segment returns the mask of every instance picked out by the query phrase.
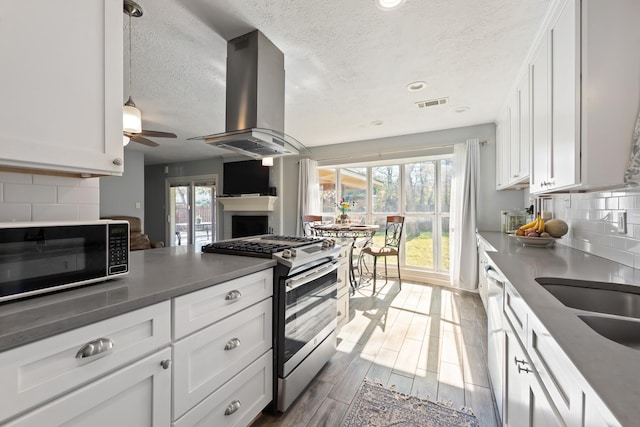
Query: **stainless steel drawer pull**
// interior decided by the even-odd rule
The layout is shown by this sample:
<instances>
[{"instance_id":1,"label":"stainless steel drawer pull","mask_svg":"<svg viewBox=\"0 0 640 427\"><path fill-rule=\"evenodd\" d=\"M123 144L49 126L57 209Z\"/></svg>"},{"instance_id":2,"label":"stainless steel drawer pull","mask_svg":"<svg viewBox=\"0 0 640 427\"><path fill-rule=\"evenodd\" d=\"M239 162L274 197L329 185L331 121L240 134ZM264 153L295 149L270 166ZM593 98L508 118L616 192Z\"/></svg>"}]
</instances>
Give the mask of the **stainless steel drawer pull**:
<instances>
[{"instance_id":1,"label":"stainless steel drawer pull","mask_svg":"<svg viewBox=\"0 0 640 427\"><path fill-rule=\"evenodd\" d=\"M76 359L83 359L95 356L102 353L109 352L113 349L114 345L113 341L108 338L99 338L88 343L83 346L76 354Z\"/></svg>"},{"instance_id":2,"label":"stainless steel drawer pull","mask_svg":"<svg viewBox=\"0 0 640 427\"><path fill-rule=\"evenodd\" d=\"M227 342L224 348L226 350L231 350L237 348L239 345L240 347L241 341L237 338L233 338Z\"/></svg>"},{"instance_id":3,"label":"stainless steel drawer pull","mask_svg":"<svg viewBox=\"0 0 640 427\"><path fill-rule=\"evenodd\" d=\"M234 291L230 291L225 297L225 300L230 301L234 301L239 299L242 295L239 290L232 290Z\"/></svg>"},{"instance_id":4,"label":"stainless steel drawer pull","mask_svg":"<svg viewBox=\"0 0 640 427\"><path fill-rule=\"evenodd\" d=\"M171 360L169 359L165 360L162 360L160 363L161 367L166 370L167 369L171 366Z\"/></svg>"},{"instance_id":5,"label":"stainless steel drawer pull","mask_svg":"<svg viewBox=\"0 0 640 427\"><path fill-rule=\"evenodd\" d=\"M227 407L225 411L225 416L231 415L237 411L241 406L241 404L239 400L234 400L234 401L230 403Z\"/></svg>"},{"instance_id":6,"label":"stainless steel drawer pull","mask_svg":"<svg viewBox=\"0 0 640 427\"><path fill-rule=\"evenodd\" d=\"M524 359L522 360L518 360L516 355L515 357L514 355L514 361L516 365L523 364L528 364Z\"/></svg>"}]
</instances>

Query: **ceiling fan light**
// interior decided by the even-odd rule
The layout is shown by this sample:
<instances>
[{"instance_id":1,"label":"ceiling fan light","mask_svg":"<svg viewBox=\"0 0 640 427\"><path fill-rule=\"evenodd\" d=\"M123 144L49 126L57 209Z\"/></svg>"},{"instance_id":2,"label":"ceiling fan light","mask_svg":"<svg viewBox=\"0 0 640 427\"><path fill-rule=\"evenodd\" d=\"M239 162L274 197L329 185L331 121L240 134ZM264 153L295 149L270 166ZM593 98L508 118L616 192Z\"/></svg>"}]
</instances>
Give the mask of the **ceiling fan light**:
<instances>
[{"instance_id":1,"label":"ceiling fan light","mask_svg":"<svg viewBox=\"0 0 640 427\"><path fill-rule=\"evenodd\" d=\"M273 166L274 162L273 157L266 157L262 158L262 166Z\"/></svg>"},{"instance_id":2,"label":"ceiling fan light","mask_svg":"<svg viewBox=\"0 0 640 427\"><path fill-rule=\"evenodd\" d=\"M128 105L123 106L123 129L125 132L136 133L142 133L141 117L141 113L139 109L134 106Z\"/></svg>"},{"instance_id":3,"label":"ceiling fan light","mask_svg":"<svg viewBox=\"0 0 640 427\"><path fill-rule=\"evenodd\" d=\"M130 141L130 138L128 137L129 136L123 135L123 146L127 146Z\"/></svg>"}]
</instances>

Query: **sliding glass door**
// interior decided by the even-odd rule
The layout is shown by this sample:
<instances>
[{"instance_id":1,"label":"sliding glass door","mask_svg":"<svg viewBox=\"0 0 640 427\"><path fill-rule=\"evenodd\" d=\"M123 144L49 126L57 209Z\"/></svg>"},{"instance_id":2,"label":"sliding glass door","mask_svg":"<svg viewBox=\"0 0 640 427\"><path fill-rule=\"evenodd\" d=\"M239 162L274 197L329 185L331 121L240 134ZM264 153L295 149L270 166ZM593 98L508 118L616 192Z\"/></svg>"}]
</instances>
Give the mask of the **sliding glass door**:
<instances>
[{"instance_id":1,"label":"sliding glass door","mask_svg":"<svg viewBox=\"0 0 640 427\"><path fill-rule=\"evenodd\" d=\"M171 246L179 246L193 244L199 247L216 240L216 176L211 176L172 178L168 179L168 200L169 212L167 230L167 240Z\"/></svg>"}]
</instances>

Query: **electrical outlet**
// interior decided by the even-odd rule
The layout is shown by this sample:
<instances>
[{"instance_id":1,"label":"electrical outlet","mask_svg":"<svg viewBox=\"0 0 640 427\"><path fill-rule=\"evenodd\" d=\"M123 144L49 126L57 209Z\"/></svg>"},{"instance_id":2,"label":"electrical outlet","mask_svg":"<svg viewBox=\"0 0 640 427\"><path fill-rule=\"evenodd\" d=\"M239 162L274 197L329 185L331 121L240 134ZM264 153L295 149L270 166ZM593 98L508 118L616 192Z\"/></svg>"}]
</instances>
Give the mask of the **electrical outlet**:
<instances>
[{"instance_id":1,"label":"electrical outlet","mask_svg":"<svg viewBox=\"0 0 640 427\"><path fill-rule=\"evenodd\" d=\"M618 223L618 233L621 234L626 234L627 232L627 215L626 211L623 211L618 213L617 221Z\"/></svg>"}]
</instances>

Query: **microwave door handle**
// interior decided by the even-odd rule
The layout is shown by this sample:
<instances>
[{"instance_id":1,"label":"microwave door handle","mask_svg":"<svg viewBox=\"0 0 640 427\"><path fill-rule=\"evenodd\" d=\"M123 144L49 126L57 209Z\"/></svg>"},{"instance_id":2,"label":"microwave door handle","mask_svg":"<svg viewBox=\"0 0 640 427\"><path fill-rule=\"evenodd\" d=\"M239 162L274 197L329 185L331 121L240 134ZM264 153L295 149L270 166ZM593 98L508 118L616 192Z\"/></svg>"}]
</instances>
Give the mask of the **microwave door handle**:
<instances>
[{"instance_id":1,"label":"microwave door handle","mask_svg":"<svg viewBox=\"0 0 640 427\"><path fill-rule=\"evenodd\" d=\"M303 285L323 276L338 268L338 261L332 261L329 266L323 266L310 272L302 277L287 280L285 283L287 290L292 290Z\"/></svg>"}]
</instances>

